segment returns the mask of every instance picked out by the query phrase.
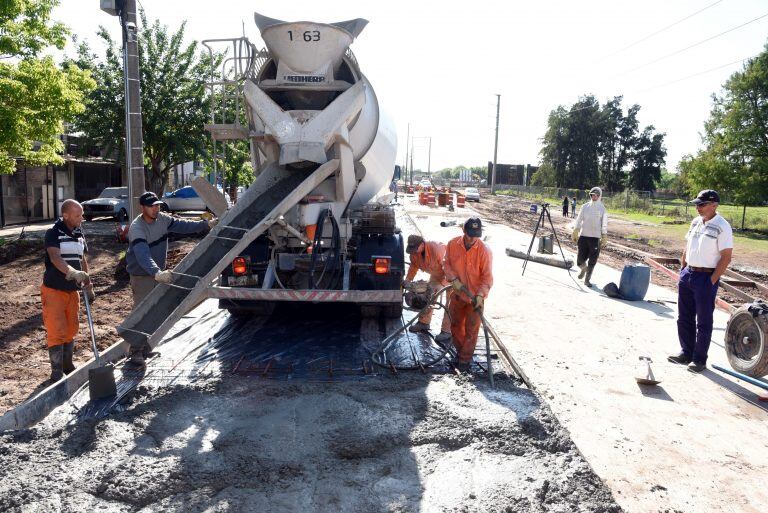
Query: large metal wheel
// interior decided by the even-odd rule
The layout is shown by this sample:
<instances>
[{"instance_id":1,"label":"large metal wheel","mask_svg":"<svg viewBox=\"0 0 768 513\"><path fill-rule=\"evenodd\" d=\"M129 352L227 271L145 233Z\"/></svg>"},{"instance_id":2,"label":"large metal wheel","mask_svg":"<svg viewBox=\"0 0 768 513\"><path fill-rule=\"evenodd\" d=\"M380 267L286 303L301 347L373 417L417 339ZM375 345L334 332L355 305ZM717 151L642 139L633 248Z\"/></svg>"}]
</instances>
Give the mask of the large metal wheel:
<instances>
[{"instance_id":1,"label":"large metal wheel","mask_svg":"<svg viewBox=\"0 0 768 513\"><path fill-rule=\"evenodd\" d=\"M731 316L726 327L725 340L725 346L728 359L731 366L736 371L752 377L758 378L768 375L768 329L768 316L764 315L753 316L746 305L737 309Z\"/></svg>"}]
</instances>

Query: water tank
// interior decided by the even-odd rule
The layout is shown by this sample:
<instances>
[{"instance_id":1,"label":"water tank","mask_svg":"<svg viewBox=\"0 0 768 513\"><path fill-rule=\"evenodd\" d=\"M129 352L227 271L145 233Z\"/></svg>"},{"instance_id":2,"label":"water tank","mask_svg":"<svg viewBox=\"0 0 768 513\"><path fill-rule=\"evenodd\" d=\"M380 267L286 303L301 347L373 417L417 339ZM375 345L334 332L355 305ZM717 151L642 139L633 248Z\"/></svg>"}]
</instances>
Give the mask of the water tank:
<instances>
[{"instance_id":1,"label":"water tank","mask_svg":"<svg viewBox=\"0 0 768 513\"><path fill-rule=\"evenodd\" d=\"M619 289L622 298L632 301L639 301L644 299L650 284L650 268L646 265L640 264L626 265L622 272Z\"/></svg>"}]
</instances>

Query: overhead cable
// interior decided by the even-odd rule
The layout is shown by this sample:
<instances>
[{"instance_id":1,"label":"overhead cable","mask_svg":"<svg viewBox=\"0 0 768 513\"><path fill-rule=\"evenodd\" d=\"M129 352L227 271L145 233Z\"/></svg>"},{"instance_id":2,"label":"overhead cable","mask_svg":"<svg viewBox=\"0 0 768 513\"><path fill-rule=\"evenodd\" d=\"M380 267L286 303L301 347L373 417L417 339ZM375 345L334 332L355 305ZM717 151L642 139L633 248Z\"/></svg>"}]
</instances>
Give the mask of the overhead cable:
<instances>
[{"instance_id":1,"label":"overhead cable","mask_svg":"<svg viewBox=\"0 0 768 513\"><path fill-rule=\"evenodd\" d=\"M768 17L768 12L762 15L710 37L666 55L663 56L631 69L614 76L613 78L617 78L654 64L670 57L674 56L705 43L753 23L761 19Z\"/></svg>"}]
</instances>

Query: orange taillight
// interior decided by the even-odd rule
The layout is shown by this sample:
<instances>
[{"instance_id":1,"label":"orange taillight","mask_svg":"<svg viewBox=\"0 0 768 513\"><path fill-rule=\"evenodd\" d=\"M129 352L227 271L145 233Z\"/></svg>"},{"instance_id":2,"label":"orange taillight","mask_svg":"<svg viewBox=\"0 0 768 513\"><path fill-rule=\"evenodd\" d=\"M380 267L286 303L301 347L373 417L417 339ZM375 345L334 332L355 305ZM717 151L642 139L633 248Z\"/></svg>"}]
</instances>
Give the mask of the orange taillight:
<instances>
[{"instance_id":1,"label":"orange taillight","mask_svg":"<svg viewBox=\"0 0 768 513\"><path fill-rule=\"evenodd\" d=\"M391 257L373 257L373 265L375 274L385 274L389 273L390 269Z\"/></svg>"},{"instance_id":2,"label":"orange taillight","mask_svg":"<svg viewBox=\"0 0 768 513\"><path fill-rule=\"evenodd\" d=\"M232 263L232 267L234 275L239 276L246 274L248 269L247 262L244 257L236 257Z\"/></svg>"}]
</instances>

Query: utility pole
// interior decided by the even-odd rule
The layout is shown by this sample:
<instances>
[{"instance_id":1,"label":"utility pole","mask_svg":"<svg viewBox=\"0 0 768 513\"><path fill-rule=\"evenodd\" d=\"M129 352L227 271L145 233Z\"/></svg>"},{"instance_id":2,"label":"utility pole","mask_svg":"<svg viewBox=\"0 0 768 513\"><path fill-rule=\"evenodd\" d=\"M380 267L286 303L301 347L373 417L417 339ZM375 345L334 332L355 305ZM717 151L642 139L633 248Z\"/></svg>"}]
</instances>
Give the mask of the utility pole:
<instances>
[{"instance_id":1,"label":"utility pole","mask_svg":"<svg viewBox=\"0 0 768 513\"><path fill-rule=\"evenodd\" d=\"M410 159L411 179L411 180L410 184L413 185L413 170L414 172L413 165L413 143L411 139Z\"/></svg>"},{"instance_id":2,"label":"utility pole","mask_svg":"<svg viewBox=\"0 0 768 513\"><path fill-rule=\"evenodd\" d=\"M408 178L408 157L410 145L410 123L408 123L407 132L406 147L405 160L405 164L404 166L406 170L405 179L407 184ZM413 184L412 173L411 169L410 184L411 185Z\"/></svg>"},{"instance_id":3,"label":"utility pole","mask_svg":"<svg viewBox=\"0 0 768 513\"><path fill-rule=\"evenodd\" d=\"M136 0L100 0L101 9L110 14L119 17L121 24L123 39L123 59L125 110L125 146L126 174L128 183L129 207L129 221L133 220L140 211L138 199L145 189L143 158L143 138L140 93L140 86Z\"/></svg>"},{"instance_id":4,"label":"utility pole","mask_svg":"<svg viewBox=\"0 0 768 513\"><path fill-rule=\"evenodd\" d=\"M428 146L428 174L431 181L431 136L427 139L429 139Z\"/></svg>"},{"instance_id":5,"label":"utility pole","mask_svg":"<svg viewBox=\"0 0 768 513\"><path fill-rule=\"evenodd\" d=\"M497 108L496 117L495 140L494 151L492 172L491 181L491 193L495 195L496 174L497 170L497 156L498 144L499 124L500 102L500 94L497 94Z\"/></svg>"}]
</instances>

